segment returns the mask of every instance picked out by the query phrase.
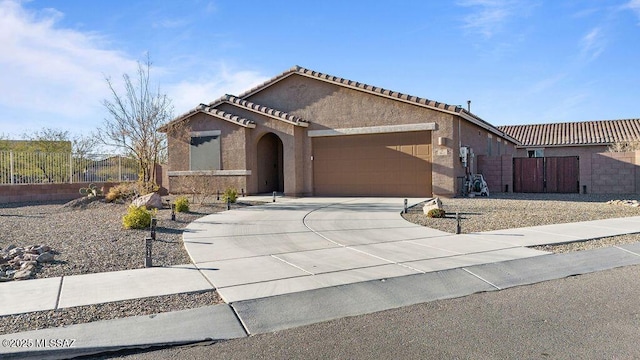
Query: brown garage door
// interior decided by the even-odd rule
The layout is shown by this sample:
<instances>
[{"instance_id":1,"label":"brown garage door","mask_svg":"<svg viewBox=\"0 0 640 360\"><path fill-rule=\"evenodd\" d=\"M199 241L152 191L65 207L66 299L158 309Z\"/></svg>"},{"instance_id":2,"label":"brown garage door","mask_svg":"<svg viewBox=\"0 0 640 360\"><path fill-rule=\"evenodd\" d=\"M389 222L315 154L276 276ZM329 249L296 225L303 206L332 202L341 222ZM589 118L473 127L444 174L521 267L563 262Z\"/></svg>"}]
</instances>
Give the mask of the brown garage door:
<instances>
[{"instance_id":1,"label":"brown garage door","mask_svg":"<svg viewBox=\"0 0 640 360\"><path fill-rule=\"evenodd\" d=\"M313 138L314 194L323 196L344 195L387 196L432 196L431 175L431 131L426 131L326 137Z\"/></svg>"}]
</instances>

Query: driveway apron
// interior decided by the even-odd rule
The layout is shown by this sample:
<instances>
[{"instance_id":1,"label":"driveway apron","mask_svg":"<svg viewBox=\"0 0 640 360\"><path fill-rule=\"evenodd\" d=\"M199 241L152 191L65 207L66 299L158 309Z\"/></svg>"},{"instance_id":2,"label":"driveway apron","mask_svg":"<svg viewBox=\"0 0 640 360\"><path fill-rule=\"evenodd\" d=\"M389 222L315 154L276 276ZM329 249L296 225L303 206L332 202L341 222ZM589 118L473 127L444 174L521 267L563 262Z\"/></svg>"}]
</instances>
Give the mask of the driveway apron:
<instances>
[{"instance_id":1,"label":"driveway apron","mask_svg":"<svg viewBox=\"0 0 640 360\"><path fill-rule=\"evenodd\" d=\"M469 235L454 235L407 222L401 216L404 199L394 198L304 198L300 199L281 199L276 203L228 211L203 217L188 226L183 236L185 245L194 263L228 303L372 280L384 279L480 264L543 255L548 253L525 248L507 241L496 241L492 238ZM411 205L426 199L409 199Z\"/></svg>"}]
</instances>

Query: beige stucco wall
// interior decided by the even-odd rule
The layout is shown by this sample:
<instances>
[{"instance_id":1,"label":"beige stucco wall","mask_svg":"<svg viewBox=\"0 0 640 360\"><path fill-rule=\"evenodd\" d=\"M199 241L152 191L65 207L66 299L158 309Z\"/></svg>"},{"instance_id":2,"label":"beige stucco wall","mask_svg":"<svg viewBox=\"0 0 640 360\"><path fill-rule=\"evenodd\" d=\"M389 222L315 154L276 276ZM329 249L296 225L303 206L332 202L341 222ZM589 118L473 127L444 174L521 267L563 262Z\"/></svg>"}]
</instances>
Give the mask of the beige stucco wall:
<instances>
[{"instance_id":1,"label":"beige stucco wall","mask_svg":"<svg viewBox=\"0 0 640 360\"><path fill-rule=\"evenodd\" d=\"M457 133L457 115L449 114L351 89L297 75L293 75L250 97L250 101L282 110L311 122L308 130L323 130L327 129L427 123L436 123L436 130L431 131L431 143L433 147L432 170L433 192L438 195L447 196L456 194L456 173L463 173L458 160ZM313 152L311 139L306 135L298 139L303 150L299 163L303 164L301 184L300 188L303 195L311 195L313 191L313 163L311 159ZM439 137L444 140L439 142Z\"/></svg>"},{"instance_id":2,"label":"beige stucco wall","mask_svg":"<svg viewBox=\"0 0 640 360\"><path fill-rule=\"evenodd\" d=\"M244 177L247 193L254 193L258 190L256 173L258 157L256 149L259 138L270 132L276 134L283 144L285 194L293 196L313 195L313 155L312 140L308 135L308 131L359 127L435 123L436 129L430 132L432 148L432 185L433 193L440 196L453 196L459 191L458 177L464 176L465 172L459 161L459 145L472 147L476 155L487 154L487 131L462 119L457 115L429 109L421 106L358 91L297 74L292 75L251 96L247 100L298 116L310 122L309 128L297 126L229 104L220 104L219 109L254 121L257 127L250 129L200 113L188 120L194 131L221 130L222 168L226 170L252 170L251 174ZM189 170L189 142L170 136L169 147L169 160L172 171ZM502 153L513 152L513 145L502 146Z\"/></svg>"},{"instance_id":3,"label":"beige stucco wall","mask_svg":"<svg viewBox=\"0 0 640 360\"><path fill-rule=\"evenodd\" d=\"M498 147L498 136L479 126L461 119L459 122L454 122L454 138L457 148L466 146L472 149L474 157L470 163L468 171L472 174L479 173L478 161L478 157L499 157L503 155L510 155L516 152L515 144L504 139L500 139ZM456 154L453 160L455 164L455 175L456 179L465 176L467 169L462 167L459 157L459 150L456 150ZM490 188L497 190L501 184L489 184ZM460 192L460 180L457 180L456 191ZM489 151L489 142L491 145L491 151ZM460 130L458 134L458 125Z\"/></svg>"},{"instance_id":4,"label":"beige stucco wall","mask_svg":"<svg viewBox=\"0 0 640 360\"><path fill-rule=\"evenodd\" d=\"M169 188L172 193L180 193L191 192L186 185L194 180L185 179L181 176L171 175L171 172L180 171L188 171L190 164L190 132L220 130L221 170L247 170L245 142L248 129L226 121L217 119L203 113L197 113L180 125L177 132L168 134L168 158L170 167L169 176ZM234 186L239 191L248 187L246 176L224 176L211 180L208 184L216 190L224 191L227 186Z\"/></svg>"}]
</instances>

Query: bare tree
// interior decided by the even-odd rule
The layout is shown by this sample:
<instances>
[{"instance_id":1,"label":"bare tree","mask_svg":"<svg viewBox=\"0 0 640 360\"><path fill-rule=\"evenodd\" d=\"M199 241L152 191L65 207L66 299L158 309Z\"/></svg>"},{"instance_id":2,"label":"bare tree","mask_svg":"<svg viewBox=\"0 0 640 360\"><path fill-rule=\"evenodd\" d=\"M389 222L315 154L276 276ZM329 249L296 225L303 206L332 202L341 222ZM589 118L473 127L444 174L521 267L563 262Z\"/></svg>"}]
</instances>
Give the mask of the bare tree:
<instances>
[{"instance_id":1,"label":"bare tree","mask_svg":"<svg viewBox=\"0 0 640 360\"><path fill-rule=\"evenodd\" d=\"M167 95L161 93L159 87L155 91L150 88L150 74L151 64L148 54L145 62L138 62L138 67L136 83L127 74L123 74L124 88L124 93L119 93L111 79L107 76L106 81L112 93L112 100L104 100L103 104L110 115L110 119L105 119L104 128L100 133L101 139L106 145L113 146L123 149L137 160L141 170L140 180L146 183L155 182L155 168L166 148L167 144L165 134L158 132L157 129L173 117L173 107Z\"/></svg>"}]
</instances>

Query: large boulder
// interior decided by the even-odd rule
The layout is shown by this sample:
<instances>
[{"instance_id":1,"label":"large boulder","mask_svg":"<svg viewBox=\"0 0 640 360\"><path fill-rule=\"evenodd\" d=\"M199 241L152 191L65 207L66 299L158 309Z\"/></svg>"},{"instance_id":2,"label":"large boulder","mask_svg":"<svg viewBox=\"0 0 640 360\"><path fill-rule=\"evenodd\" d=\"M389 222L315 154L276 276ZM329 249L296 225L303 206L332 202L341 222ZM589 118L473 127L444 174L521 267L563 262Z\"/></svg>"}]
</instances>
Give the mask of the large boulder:
<instances>
[{"instance_id":1,"label":"large boulder","mask_svg":"<svg viewBox=\"0 0 640 360\"><path fill-rule=\"evenodd\" d=\"M442 203L440 199L436 197L436 198L427 201L423 207L423 210L424 214L428 214L429 211L433 209L442 209Z\"/></svg>"},{"instance_id":2,"label":"large boulder","mask_svg":"<svg viewBox=\"0 0 640 360\"><path fill-rule=\"evenodd\" d=\"M144 206L148 209L154 208L156 209L160 209L163 207L162 200L161 196L157 193L154 192L137 198L132 202L132 206L139 207Z\"/></svg>"}]
</instances>

